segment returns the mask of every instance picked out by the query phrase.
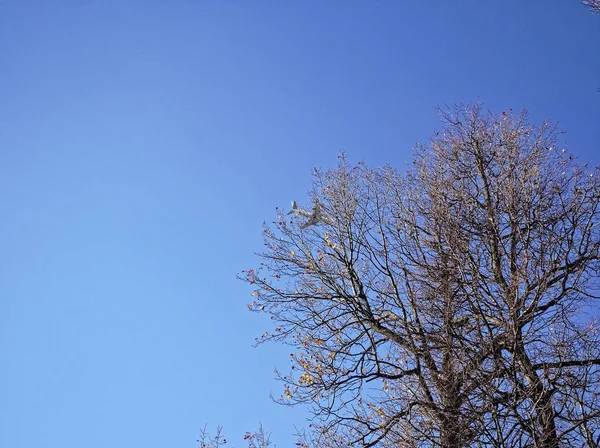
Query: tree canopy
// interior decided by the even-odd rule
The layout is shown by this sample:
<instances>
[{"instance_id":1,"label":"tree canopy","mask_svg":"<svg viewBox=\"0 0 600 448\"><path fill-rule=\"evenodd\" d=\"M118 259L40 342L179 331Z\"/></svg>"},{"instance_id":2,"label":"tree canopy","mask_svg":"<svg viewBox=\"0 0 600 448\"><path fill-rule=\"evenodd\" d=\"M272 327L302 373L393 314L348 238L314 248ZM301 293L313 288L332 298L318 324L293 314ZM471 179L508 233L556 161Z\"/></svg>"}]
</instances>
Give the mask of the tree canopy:
<instances>
[{"instance_id":1,"label":"tree canopy","mask_svg":"<svg viewBox=\"0 0 600 448\"><path fill-rule=\"evenodd\" d=\"M278 210L276 221L264 228L265 247L259 267L243 272L241 277L255 288L250 310L267 313L275 324L258 342L275 341L293 346L291 371L278 374L285 387L279 401L284 404L311 403L314 419L302 442L307 446L472 446L519 447L599 446L600 442L600 343L596 322L588 316L589 306L598 296L599 242L598 220L600 195L598 170L582 164L558 144L558 132L550 123L530 124L526 112L493 114L479 106L460 106L442 112L443 128L416 149L413 163L403 174L392 167L372 168L361 162L353 166L342 154L335 169L315 172L309 202L314 212Z\"/></svg>"},{"instance_id":2,"label":"tree canopy","mask_svg":"<svg viewBox=\"0 0 600 448\"><path fill-rule=\"evenodd\" d=\"M596 13L600 12L600 0L582 0L582 2L581 3L589 8L595 13Z\"/></svg>"}]
</instances>

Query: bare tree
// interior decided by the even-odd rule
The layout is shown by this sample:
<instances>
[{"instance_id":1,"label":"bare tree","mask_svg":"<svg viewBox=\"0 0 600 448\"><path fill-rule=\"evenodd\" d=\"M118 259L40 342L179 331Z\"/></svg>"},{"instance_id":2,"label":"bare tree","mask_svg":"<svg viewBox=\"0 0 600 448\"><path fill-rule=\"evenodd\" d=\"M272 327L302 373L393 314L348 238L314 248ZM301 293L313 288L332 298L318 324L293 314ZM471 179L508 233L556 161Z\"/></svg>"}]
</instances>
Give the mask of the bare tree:
<instances>
[{"instance_id":1,"label":"bare tree","mask_svg":"<svg viewBox=\"0 0 600 448\"><path fill-rule=\"evenodd\" d=\"M448 245L461 269L460 283L469 299L471 310L478 320L475 325L494 335L500 349L494 356L494 393L483 399L499 407L491 413L497 428L487 441L505 439L504 446L536 446L551 447L580 445L591 437L596 439L589 446L597 446L599 433L581 429L588 421L598 423L600 404L597 394L598 370L600 354L596 327L582 325L579 315L588 298L597 296L598 253L599 243L597 225L599 193L597 173L577 166L572 157L556 147L556 133L546 122L538 128L528 125L525 113L517 116L504 113L499 117L485 117L476 108L443 115L448 126L442 135L437 135L431 146L422 150L418 166L428 179L430 197L439 191L440 201L455 205L444 212L452 219L433 218L444 227L456 229L458 244ZM490 340L490 335L482 334L481 341ZM493 426L485 424L486 432Z\"/></svg>"},{"instance_id":2,"label":"bare tree","mask_svg":"<svg viewBox=\"0 0 600 448\"><path fill-rule=\"evenodd\" d=\"M248 448L277 448L271 441L270 436L266 431L261 424L256 432L246 432L243 438L246 443ZM207 431L206 426L201 431L198 441L199 445L198 448L223 448L227 444L227 440L223 434L223 428L220 426L217 427L214 437Z\"/></svg>"},{"instance_id":3,"label":"bare tree","mask_svg":"<svg viewBox=\"0 0 600 448\"><path fill-rule=\"evenodd\" d=\"M581 3L586 6L590 8L592 12L596 13L600 12L600 0L582 0Z\"/></svg>"},{"instance_id":4,"label":"bare tree","mask_svg":"<svg viewBox=\"0 0 600 448\"><path fill-rule=\"evenodd\" d=\"M588 7L592 12L593 13L600 13L600 0L582 0L581 2L583 5ZM600 93L600 87L598 87L596 91Z\"/></svg>"},{"instance_id":5,"label":"bare tree","mask_svg":"<svg viewBox=\"0 0 600 448\"><path fill-rule=\"evenodd\" d=\"M215 435L213 437L205 427L200 431L199 439L196 441L199 443L198 448L221 448L227 443L227 439L223 436L223 429L221 425L217 427Z\"/></svg>"},{"instance_id":6,"label":"bare tree","mask_svg":"<svg viewBox=\"0 0 600 448\"><path fill-rule=\"evenodd\" d=\"M264 334L258 342L279 341L293 346L291 373L279 375L285 384L281 404L312 403L315 426L305 439L307 446L468 446L524 447L597 446L600 439L600 341L595 324L584 315L589 301L597 296L599 239L597 226L599 194L598 173L578 165L569 154L556 148L557 132L547 123L532 127L524 114L502 113L499 117L484 113L476 105L442 113L445 126L429 143L418 147L411 169L403 176L390 167L371 169L361 163L352 167L342 155L337 169L325 172L316 171L311 199L323 218L309 227L302 216L288 218L281 209L273 227L264 226L265 249L259 269L245 272L243 278L256 287L250 309L268 313L276 324L273 332Z\"/></svg>"}]
</instances>

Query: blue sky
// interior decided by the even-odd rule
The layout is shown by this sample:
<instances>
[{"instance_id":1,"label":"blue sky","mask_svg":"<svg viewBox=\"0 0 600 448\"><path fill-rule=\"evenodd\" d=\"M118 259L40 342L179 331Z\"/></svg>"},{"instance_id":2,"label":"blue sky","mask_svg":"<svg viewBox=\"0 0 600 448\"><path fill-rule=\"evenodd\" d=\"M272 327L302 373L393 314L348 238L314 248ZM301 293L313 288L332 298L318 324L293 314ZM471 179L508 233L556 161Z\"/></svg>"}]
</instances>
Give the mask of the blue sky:
<instances>
[{"instance_id":1,"label":"blue sky","mask_svg":"<svg viewBox=\"0 0 600 448\"><path fill-rule=\"evenodd\" d=\"M257 263L252 253L261 249L261 223L274 217L274 208L305 197L312 167L332 167L340 150L373 166L391 162L401 170L415 142L425 140L440 125L436 105L479 100L494 111L528 107L533 121L554 120L567 132L562 138L571 152L596 165L600 162L600 56L600 16L593 16L575 0L426 2L381 0L317 1L8 0L0 2L0 285L0 446L18 448L42 445L47 448L194 447L202 425L224 424L230 442L241 448L243 433L263 422L281 447L291 446L293 425L303 426L306 411L280 407L271 402L268 393L281 394L281 385L273 380L273 367L288 368L289 348L273 346L251 348L254 338L270 327L267 319L247 312L250 291L234 274Z\"/></svg>"}]
</instances>

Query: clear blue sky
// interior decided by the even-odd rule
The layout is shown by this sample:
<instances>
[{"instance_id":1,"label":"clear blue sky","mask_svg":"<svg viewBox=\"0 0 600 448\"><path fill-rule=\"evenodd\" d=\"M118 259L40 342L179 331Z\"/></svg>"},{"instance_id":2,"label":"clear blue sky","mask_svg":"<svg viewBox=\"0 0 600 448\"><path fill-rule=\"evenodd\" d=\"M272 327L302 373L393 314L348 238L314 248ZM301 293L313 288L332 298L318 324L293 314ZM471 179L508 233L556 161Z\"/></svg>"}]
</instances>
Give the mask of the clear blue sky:
<instances>
[{"instance_id":1,"label":"clear blue sky","mask_svg":"<svg viewBox=\"0 0 600 448\"><path fill-rule=\"evenodd\" d=\"M558 120L569 150L596 165L600 160L600 20L574 0L429 2L381 0L271 0L199 1L187 0L9 0L0 2L0 437L0 447L91 448L195 448L198 429L223 423L234 446L243 447L242 434L263 422L283 448L291 445L293 424L303 425L304 411L279 407L269 400L269 391L279 396L282 386L273 380L273 367L290 368L288 347L251 348L252 340L270 326L267 319L247 312L250 289L234 279L236 273L257 263L253 252L261 249L261 222L274 218L274 208L305 197L312 167L332 167L341 148L354 160L364 159L373 166L389 161L402 169L415 141L426 139L440 125L435 105L480 100L493 110L529 108L533 121Z\"/></svg>"}]
</instances>

